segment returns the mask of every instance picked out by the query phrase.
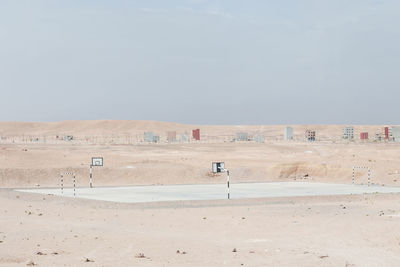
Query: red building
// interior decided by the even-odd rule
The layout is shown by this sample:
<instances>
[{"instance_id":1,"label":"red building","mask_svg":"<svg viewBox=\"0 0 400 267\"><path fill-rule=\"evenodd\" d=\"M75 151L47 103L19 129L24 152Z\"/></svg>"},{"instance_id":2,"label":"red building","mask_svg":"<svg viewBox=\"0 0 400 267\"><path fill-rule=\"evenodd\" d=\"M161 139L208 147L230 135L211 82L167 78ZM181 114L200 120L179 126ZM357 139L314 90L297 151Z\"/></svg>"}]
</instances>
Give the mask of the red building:
<instances>
[{"instance_id":1,"label":"red building","mask_svg":"<svg viewBox=\"0 0 400 267\"><path fill-rule=\"evenodd\" d=\"M200 129L194 129L196 130L192 130L192 135L194 140L200 141Z\"/></svg>"},{"instance_id":2,"label":"red building","mask_svg":"<svg viewBox=\"0 0 400 267\"><path fill-rule=\"evenodd\" d=\"M384 135L384 139L387 140L389 139L389 127L384 127L383 130Z\"/></svg>"},{"instance_id":3,"label":"red building","mask_svg":"<svg viewBox=\"0 0 400 267\"><path fill-rule=\"evenodd\" d=\"M368 138L368 132L364 132L360 133L360 139L363 140L368 140L369 136Z\"/></svg>"}]
</instances>

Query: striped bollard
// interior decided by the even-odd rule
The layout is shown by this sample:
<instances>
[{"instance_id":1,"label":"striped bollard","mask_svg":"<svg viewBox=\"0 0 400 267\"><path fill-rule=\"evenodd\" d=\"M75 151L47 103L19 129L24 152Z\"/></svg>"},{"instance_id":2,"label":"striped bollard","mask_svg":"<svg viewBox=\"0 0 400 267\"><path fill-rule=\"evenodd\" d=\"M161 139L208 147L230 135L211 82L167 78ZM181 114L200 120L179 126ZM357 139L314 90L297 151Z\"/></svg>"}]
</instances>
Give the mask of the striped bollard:
<instances>
[{"instance_id":1,"label":"striped bollard","mask_svg":"<svg viewBox=\"0 0 400 267\"><path fill-rule=\"evenodd\" d=\"M356 183L355 182L355 167L353 167L352 178L352 184Z\"/></svg>"}]
</instances>

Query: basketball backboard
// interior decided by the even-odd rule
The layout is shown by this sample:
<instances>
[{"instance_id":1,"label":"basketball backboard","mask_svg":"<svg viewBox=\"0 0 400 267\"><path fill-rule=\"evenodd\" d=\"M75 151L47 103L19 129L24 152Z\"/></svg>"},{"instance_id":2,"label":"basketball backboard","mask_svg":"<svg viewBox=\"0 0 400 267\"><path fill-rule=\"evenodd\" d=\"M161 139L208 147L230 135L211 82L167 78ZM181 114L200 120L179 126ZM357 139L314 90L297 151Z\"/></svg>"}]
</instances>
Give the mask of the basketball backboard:
<instances>
[{"instance_id":1,"label":"basketball backboard","mask_svg":"<svg viewBox=\"0 0 400 267\"><path fill-rule=\"evenodd\" d=\"M91 165L94 166L103 166L103 157L92 157L92 161Z\"/></svg>"},{"instance_id":2,"label":"basketball backboard","mask_svg":"<svg viewBox=\"0 0 400 267\"><path fill-rule=\"evenodd\" d=\"M212 165L212 172L215 173L225 172L225 167L224 162L213 162Z\"/></svg>"}]
</instances>

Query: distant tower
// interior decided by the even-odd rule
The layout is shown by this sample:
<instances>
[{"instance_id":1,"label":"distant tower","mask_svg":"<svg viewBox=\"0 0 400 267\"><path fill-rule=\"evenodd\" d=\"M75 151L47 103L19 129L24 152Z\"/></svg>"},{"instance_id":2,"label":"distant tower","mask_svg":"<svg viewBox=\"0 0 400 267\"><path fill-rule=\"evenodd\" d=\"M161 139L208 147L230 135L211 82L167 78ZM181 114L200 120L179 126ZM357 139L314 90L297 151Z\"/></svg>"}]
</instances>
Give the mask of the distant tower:
<instances>
[{"instance_id":1,"label":"distant tower","mask_svg":"<svg viewBox=\"0 0 400 267\"><path fill-rule=\"evenodd\" d=\"M285 127L284 132L284 140L293 140L293 128L288 126L289 127Z\"/></svg>"}]
</instances>

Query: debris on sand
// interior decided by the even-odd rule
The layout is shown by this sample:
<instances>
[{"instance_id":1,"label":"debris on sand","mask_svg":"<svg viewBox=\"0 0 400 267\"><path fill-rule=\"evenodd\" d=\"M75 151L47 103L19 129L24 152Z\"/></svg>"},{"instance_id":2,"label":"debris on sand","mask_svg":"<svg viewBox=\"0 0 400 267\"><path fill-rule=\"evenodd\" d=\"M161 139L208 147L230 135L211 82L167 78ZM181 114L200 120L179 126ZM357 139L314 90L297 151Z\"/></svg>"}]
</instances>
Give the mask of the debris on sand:
<instances>
[{"instance_id":1,"label":"debris on sand","mask_svg":"<svg viewBox=\"0 0 400 267\"><path fill-rule=\"evenodd\" d=\"M135 255L135 258L146 258L144 254L145 253L137 253L139 254Z\"/></svg>"},{"instance_id":2,"label":"debris on sand","mask_svg":"<svg viewBox=\"0 0 400 267\"><path fill-rule=\"evenodd\" d=\"M94 262L94 260L87 258L86 257L85 262Z\"/></svg>"},{"instance_id":3,"label":"debris on sand","mask_svg":"<svg viewBox=\"0 0 400 267\"><path fill-rule=\"evenodd\" d=\"M40 251L35 254L37 255L48 255L45 253Z\"/></svg>"},{"instance_id":4,"label":"debris on sand","mask_svg":"<svg viewBox=\"0 0 400 267\"><path fill-rule=\"evenodd\" d=\"M28 260L27 262L26 260L26 265L29 266L35 266L36 265L34 261L32 260Z\"/></svg>"},{"instance_id":5,"label":"debris on sand","mask_svg":"<svg viewBox=\"0 0 400 267\"><path fill-rule=\"evenodd\" d=\"M188 253L184 251L181 252L180 250L177 250L176 253L179 254L183 254L184 255Z\"/></svg>"},{"instance_id":6,"label":"debris on sand","mask_svg":"<svg viewBox=\"0 0 400 267\"><path fill-rule=\"evenodd\" d=\"M232 252L236 253L237 251L237 249L235 247L232 251Z\"/></svg>"},{"instance_id":7,"label":"debris on sand","mask_svg":"<svg viewBox=\"0 0 400 267\"><path fill-rule=\"evenodd\" d=\"M323 255L318 257L321 259L328 258L330 256L326 255Z\"/></svg>"}]
</instances>

